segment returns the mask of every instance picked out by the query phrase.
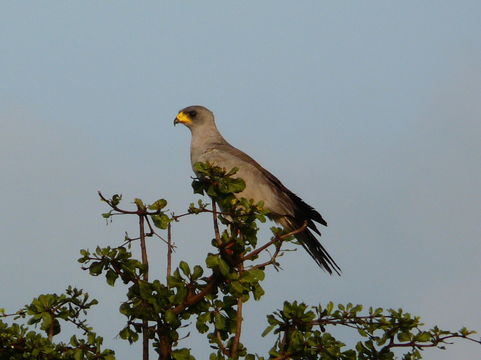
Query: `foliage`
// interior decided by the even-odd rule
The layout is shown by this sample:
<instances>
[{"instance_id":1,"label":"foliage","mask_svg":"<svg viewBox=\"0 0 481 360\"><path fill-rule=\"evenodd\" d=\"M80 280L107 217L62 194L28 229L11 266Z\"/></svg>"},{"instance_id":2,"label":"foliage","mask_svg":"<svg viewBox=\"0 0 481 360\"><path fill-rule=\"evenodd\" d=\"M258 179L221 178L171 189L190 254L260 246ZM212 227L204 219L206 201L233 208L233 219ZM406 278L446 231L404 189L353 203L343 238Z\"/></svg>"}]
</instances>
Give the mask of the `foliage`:
<instances>
[{"instance_id":1,"label":"foliage","mask_svg":"<svg viewBox=\"0 0 481 360\"><path fill-rule=\"evenodd\" d=\"M37 326L44 332L45 336L40 333L31 330L25 325L14 323L10 325L0 320L0 359L16 360L21 359L37 359L42 360L52 359L79 360L84 359L115 360L114 353L111 349L102 349L103 338L96 335L83 317L92 306L98 304L96 299L89 301L89 295L81 290L69 286L63 295L45 294L38 297L14 314L6 314L1 310L2 317L12 316L15 320L27 318L27 324ZM82 332L82 336L72 335L68 343L53 343L53 337L61 332L61 322L71 323Z\"/></svg>"},{"instance_id":2,"label":"foliage","mask_svg":"<svg viewBox=\"0 0 481 360\"><path fill-rule=\"evenodd\" d=\"M468 337L476 332L463 328L457 332L441 330L437 327L425 330L421 329L422 324L419 317L414 317L400 309L396 310L392 309L370 308L367 313L362 313L363 305L354 305L350 303L346 305L338 304L337 309L331 301L324 308L322 305L309 307L305 304L295 302L291 303L285 302L282 309L267 317L269 325L264 332L263 336L272 331L277 335L277 340L269 352L270 358L331 359L360 360L369 359L390 360L395 358L394 349L399 348L406 349L403 359L407 360L422 359L422 348L438 346L443 349L443 344L447 344L447 340L455 338L463 338L473 340ZM345 349L345 344L335 338L325 330L327 326L342 326L355 329L364 340L358 341L354 349Z\"/></svg>"},{"instance_id":3,"label":"foliage","mask_svg":"<svg viewBox=\"0 0 481 360\"><path fill-rule=\"evenodd\" d=\"M401 350L405 350L404 359L420 359L424 347L442 347L448 339L459 338L479 342L471 337L474 332L463 328L457 332L444 331L437 328L422 330L420 319L400 310L372 308L363 313L361 305L341 305L311 306L295 302L285 302L281 309L267 316L268 326L262 335L276 334L276 341L266 356L250 353L240 340L243 323L243 303L260 299L264 294L262 284L267 266L278 267L278 259L283 253L282 246L306 227L287 233L280 228L272 227L273 238L258 246L258 222L264 222L268 214L261 203L256 204L237 195L245 188L244 180L235 177L236 169L227 170L205 164L195 164L196 177L192 184L195 193L210 196L211 205L199 200L197 205L191 204L186 213L178 215L166 211L167 201L160 199L149 204L134 198L135 210L120 209L122 196L117 194L108 199L98 193L111 209L102 215L109 222L116 215L138 216L139 222L139 237L132 238L126 235L120 246L81 250L80 264L93 276L104 276L109 286L116 286L119 279L128 286L126 297L118 311L127 318L125 325L119 332L119 337L132 343L142 339L144 360L148 359L151 346L157 353L159 359L189 360L194 358L180 335L180 329L196 326L190 330L205 334L213 350L209 359L391 359ZM101 350L102 338L96 335L82 317L96 302L81 290L69 287L64 295L53 294L41 295L15 314L5 315L28 319L27 325L38 326L46 335L29 330L25 325L0 323L0 359L114 359L113 350ZM171 228L184 216L210 213L214 221L213 252L207 255L203 266L180 261L176 268L172 269L172 248ZM166 280L149 279L149 265L145 240L150 237L158 237L167 243ZM334 326L350 327L359 333L360 339L352 350L326 330ZM72 336L68 344L53 342L53 338L61 332L61 321L72 323L83 333L83 337ZM134 243L140 243L141 259L134 259L131 248ZM219 222L224 226L221 232Z\"/></svg>"}]
</instances>

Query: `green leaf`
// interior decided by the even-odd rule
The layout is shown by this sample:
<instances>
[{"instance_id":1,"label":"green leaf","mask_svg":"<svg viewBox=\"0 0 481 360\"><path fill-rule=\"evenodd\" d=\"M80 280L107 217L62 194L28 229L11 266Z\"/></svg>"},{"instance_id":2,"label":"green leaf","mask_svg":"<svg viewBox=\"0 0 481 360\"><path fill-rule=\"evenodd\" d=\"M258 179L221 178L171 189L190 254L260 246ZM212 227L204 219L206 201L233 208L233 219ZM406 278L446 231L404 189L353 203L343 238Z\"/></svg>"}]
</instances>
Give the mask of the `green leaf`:
<instances>
[{"instance_id":1,"label":"green leaf","mask_svg":"<svg viewBox=\"0 0 481 360\"><path fill-rule=\"evenodd\" d=\"M194 194L197 194L204 195L204 185L201 181L197 180L194 180L191 185L193 189Z\"/></svg>"},{"instance_id":2,"label":"green leaf","mask_svg":"<svg viewBox=\"0 0 481 360\"><path fill-rule=\"evenodd\" d=\"M331 301L327 304L326 309L328 314L331 314L334 308L334 303Z\"/></svg>"},{"instance_id":3,"label":"green leaf","mask_svg":"<svg viewBox=\"0 0 481 360\"><path fill-rule=\"evenodd\" d=\"M404 342L408 342L410 341L412 336L411 333L407 332L402 332L397 335L398 340Z\"/></svg>"},{"instance_id":4,"label":"green leaf","mask_svg":"<svg viewBox=\"0 0 481 360\"><path fill-rule=\"evenodd\" d=\"M78 346L79 342L76 336L75 335L71 336L71 337L69 341L69 344L75 347Z\"/></svg>"},{"instance_id":5,"label":"green leaf","mask_svg":"<svg viewBox=\"0 0 481 360\"><path fill-rule=\"evenodd\" d=\"M415 339L416 341L421 342L427 342L431 340L431 334L428 332L422 332L416 336Z\"/></svg>"},{"instance_id":6,"label":"green leaf","mask_svg":"<svg viewBox=\"0 0 481 360\"><path fill-rule=\"evenodd\" d=\"M228 188L229 192L233 193L237 193L242 192L245 188L246 187L245 183L243 179L237 178L239 179L232 179L232 182L230 182Z\"/></svg>"},{"instance_id":7,"label":"green leaf","mask_svg":"<svg viewBox=\"0 0 481 360\"><path fill-rule=\"evenodd\" d=\"M190 270L189 266L185 261L181 261L179 264L179 266L182 271L187 277L190 276L191 271Z\"/></svg>"},{"instance_id":8,"label":"green leaf","mask_svg":"<svg viewBox=\"0 0 481 360\"><path fill-rule=\"evenodd\" d=\"M219 269L221 273L224 277L226 277L228 276L230 272L230 268L228 264L221 258L219 258L218 261Z\"/></svg>"},{"instance_id":9,"label":"green leaf","mask_svg":"<svg viewBox=\"0 0 481 360\"><path fill-rule=\"evenodd\" d=\"M166 214L161 214L159 215L151 215L151 218L153 222L156 227L164 230L167 229L168 226L171 220L170 219Z\"/></svg>"},{"instance_id":10,"label":"green leaf","mask_svg":"<svg viewBox=\"0 0 481 360\"><path fill-rule=\"evenodd\" d=\"M219 258L217 255L209 254L206 259L206 264L208 268L212 268L216 267L219 263Z\"/></svg>"},{"instance_id":11,"label":"green leaf","mask_svg":"<svg viewBox=\"0 0 481 360\"><path fill-rule=\"evenodd\" d=\"M42 314L42 318L41 329L47 331L47 333L49 329L53 322L53 318L51 314L45 312Z\"/></svg>"},{"instance_id":12,"label":"green leaf","mask_svg":"<svg viewBox=\"0 0 481 360\"><path fill-rule=\"evenodd\" d=\"M176 360L195 360L195 359L190 353L190 349L188 349L182 348L184 349L180 349L172 351L172 358Z\"/></svg>"},{"instance_id":13,"label":"green leaf","mask_svg":"<svg viewBox=\"0 0 481 360\"><path fill-rule=\"evenodd\" d=\"M199 315L198 314L196 325L197 330L201 333L203 333L207 332L209 328L206 324L210 319L211 314L208 312L206 312Z\"/></svg>"},{"instance_id":14,"label":"green leaf","mask_svg":"<svg viewBox=\"0 0 481 360\"><path fill-rule=\"evenodd\" d=\"M225 329L226 323L225 319L221 314L217 312L214 316L214 322L216 329L221 330Z\"/></svg>"},{"instance_id":15,"label":"green leaf","mask_svg":"<svg viewBox=\"0 0 481 360\"><path fill-rule=\"evenodd\" d=\"M74 360L82 360L84 357L84 351L81 349L77 349L76 351L75 349L74 356Z\"/></svg>"},{"instance_id":16,"label":"green leaf","mask_svg":"<svg viewBox=\"0 0 481 360\"><path fill-rule=\"evenodd\" d=\"M196 280L202 276L203 274L203 268L201 266L197 265L195 267L194 265L194 270L192 275L192 279L195 280Z\"/></svg>"},{"instance_id":17,"label":"green leaf","mask_svg":"<svg viewBox=\"0 0 481 360\"><path fill-rule=\"evenodd\" d=\"M107 282L110 286L114 286L115 282L118 277L118 274L116 273L111 269L109 269L106 274L106 278Z\"/></svg>"},{"instance_id":18,"label":"green leaf","mask_svg":"<svg viewBox=\"0 0 481 360\"><path fill-rule=\"evenodd\" d=\"M146 208L142 200L138 198L136 198L135 197L134 202L138 208L138 209L145 210Z\"/></svg>"},{"instance_id":19,"label":"green leaf","mask_svg":"<svg viewBox=\"0 0 481 360\"><path fill-rule=\"evenodd\" d=\"M89 273L94 276L98 276L102 271L104 266L102 262L98 261L96 261L92 263L89 268Z\"/></svg>"},{"instance_id":20,"label":"green leaf","mask_svg":"<svg viewBox=\"0 0 481 360\"><path fill-rule=\"evenodd\" d=\"M243 293L244 289L244 288L240 282L238 281L232 281L230 285L235 292L239 294Z\"/></svg>"},{"instance_id":21,"label":"green leaf","mask_svg":"<svg viewBox=\"0 0 481 360\"><path fill-rule=\"evenodd\" d=\"M124 302L120 305L119 310L120 313L126 316L128 316L130 312L130 308L129 304Z\"/></svg>"},{"instance_id":22,"label":"green leaf","mask_svg":"<svg viewBox=\"0 0 481 360\"><path fill-rule=\"evenodd\" d=\"M158 211L159 211L164 208L167 204L167 201L164 199L159 199L152 204L147 207L151 210Z\"/></svg>"},{"instance_id":23,"label":"green leaf","mask_svg":"<svg viewBox=\"0 0 481 360\"><path fill-rule=\"evenodd\" d=\"M167 323L171 324L177 321L177 317L173 310L172 312L170 309L165 312L165 319Z\"/></svg>"},{"instance_id":24,"label":"green leaf","mask_svg":"<svg viewBox=\"0 0 481 360\"><path fill-rule=\"evenodd\" d=\"M262 287L258 284L257 283L254 287L253 295L255 300L259 300L265 293L265 292Z\"/></svg>"},{"instance_id":25,"label":"green leaf","mask_svg":"<svg viewBox=\"0 0 481 360\"><path fill-rule=\"evenodd\" d=\"M232 168L228 173L227 171L226 176L231 176L237 173L239 169L238 167L236 167Z\"/></svg>"},{"instance_id":26,"label":"green leaf","mask_svg":"<svg viewBox=\"0 0 481 360\"><path fill-rule=\"evenodd\" d=\"M199 173L204 173L205 171L205 164L201 162L197 162L193 165L193 169L196 174Z\"/></svg>"},{"instance_id":27,"label":"green leaf","mask_svg":"<svg viewBox=\"0 0 481 360\"><path fill-rule=\"evenodd\" d=\"M138 281L138 285L140 296L143 299L151 299L152 297L152 284L146 281L142 280L140 281Z\"/></svg>"},{"instance_id":28,"label":"green leaf","mask_svg":"<svg viewBox=\"0 0 481 360\"><path fill-rule=\"evenodd\" d=\"M112 205L117 206L120 202L122 198L122 195L116 194L114 194L111 200Z\"/></svg>"},{"instance_id":29,"label":"green leaf","mask_svg":"<svg viewBox=\"0 0 481 360\"><path fill-rule=\"evenodd\" d=\"M119 333L120 338L127 340L132 344L134 342L138 340L138 334L134 331L129 328L130 327L124 327L126 328L122 329Z\"/></svg>"},{"instance_id":30,"label":"green leaf","mask_svg":"<svg viewBox=\"0 0 481 360\"><path fill-rule=\"evenodd\" d=\"M263 332L261 335L263 337L264 337L270 333L276 326L275 324L268 326Z\"/></svg>"}]
</instances>

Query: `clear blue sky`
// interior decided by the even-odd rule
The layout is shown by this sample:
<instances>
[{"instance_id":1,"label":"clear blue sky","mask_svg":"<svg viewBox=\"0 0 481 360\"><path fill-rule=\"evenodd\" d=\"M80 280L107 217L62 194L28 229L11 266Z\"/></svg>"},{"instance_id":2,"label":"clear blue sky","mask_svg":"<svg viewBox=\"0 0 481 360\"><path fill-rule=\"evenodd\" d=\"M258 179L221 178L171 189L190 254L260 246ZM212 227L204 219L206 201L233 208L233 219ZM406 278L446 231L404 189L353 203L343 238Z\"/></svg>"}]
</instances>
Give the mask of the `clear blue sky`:
<instances>
[{"instance_id":1,"label":"clear blue sky","mask_svg":"<svg viewBox=\"0 0 481 360\"><path fill-rule=\"evenodd\" d=\"M81 271L76 261L80 249L121 243L124 230L135 231L135 222L117 220L108 228L99 214L106 209L97 199L96 190L153 200L165 196L172 211L182 212L194 198L190 189L189 133L185 128L171 126L178 109L191 104L202 104L214 110L221 133L232 143L253 156L295 192L321 212L329 224L321 239L344 271L340 278L322 274L302 249L283 258L284 272L272 272L264 284L268 294L250 309L243 341L261 354L272 339L260 339L264 315L280 307L283 299L300 299L312 304L329 300L401 308L423 317L428 325L436 324L455 330L465 325L481 331L481 225L481 1L326 2L314 1L265 1L261 2L189 1L154 2L108 1L2 1L0 8L0 209L1 249L0 306L12 310L41 293L61 291L70 283L84 288L101 301L90 321L122 360L130 359L139 351L114 338L124 321L116 312L124 293ZM175 259L202 263L211 239L210 218L195 218L176 225L174 232L178 248ZM480 355L479 345L460 343L443 352L427 351L425 359L472 359ZM185 341L201 359L206 357L205 343L194 336ZM158 269L163 268L163 245L151 243L151 250L159 256Z\"/></svg>"}]
</instances>

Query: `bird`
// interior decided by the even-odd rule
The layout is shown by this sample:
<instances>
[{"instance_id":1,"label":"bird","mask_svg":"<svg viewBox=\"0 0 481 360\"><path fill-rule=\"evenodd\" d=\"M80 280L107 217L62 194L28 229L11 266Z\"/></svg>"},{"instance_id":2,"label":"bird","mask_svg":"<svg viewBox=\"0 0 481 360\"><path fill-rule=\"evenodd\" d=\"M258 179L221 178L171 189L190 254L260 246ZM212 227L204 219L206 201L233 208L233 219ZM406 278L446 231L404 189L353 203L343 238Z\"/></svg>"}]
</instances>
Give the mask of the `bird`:
<instances>
[{"instance_id":1,"label":"bird","mask_svg":"<svg viewBox=\"0 0 481 360\"><path fill-rule=\"evenodd\" d=\"M174 120L174 125L182 124L190 130L191 134L190 155L192 167L195 173L194 165L198 162L207 162L213 165L230 170L234 168L239 168L236 175L244 180L246 186L244 190L237 195L256 202L263 201L269 218L279 224L287 231L294 231L307 224L306 229L294 236L320 267L331 275L335 272L340 275L341 269L318 240L314 234L321 235L315 223L327 226L326 222L320 213L283 185L280 180L263 167L251 157L227 142L217 128L213 112L204 106L198 105L193 105L180 110Z\"/></svg>"}]
</instances>

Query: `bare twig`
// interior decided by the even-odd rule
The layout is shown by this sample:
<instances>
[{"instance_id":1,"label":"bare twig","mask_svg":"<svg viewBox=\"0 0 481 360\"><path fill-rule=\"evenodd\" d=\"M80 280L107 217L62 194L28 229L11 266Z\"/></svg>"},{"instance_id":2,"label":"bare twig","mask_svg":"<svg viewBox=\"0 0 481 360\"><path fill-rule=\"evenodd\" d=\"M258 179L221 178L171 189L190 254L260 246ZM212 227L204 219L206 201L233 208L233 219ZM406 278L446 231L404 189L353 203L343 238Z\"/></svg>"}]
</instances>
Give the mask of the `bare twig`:
<instances>
[{"instance_id":1,"label":"bare twig","mask_svg":"<svg viewBox=\"0 0 481 360\"><path fill-rule=\"evenodd\" d=\"M103 195L99 190L98 193L101 199L105 202L113 209L116 211L117 211L122 214L138 214L138 210L136 211L129 211L118 208L117 206L112 203L112 201L104 197Z\"/></svg>"},{"instance_id":2,"label":"bare twig","mask_svg":"<svg viewBox=\"0 0 481 360\"><path fill-rule=\"evenodd\" d=\"M444 343L449 339L462 338L476 343L481 344L481 341L479 340L474 339L467 336L459 335L449 335L442 337L438 337L433 340L431 344L420 344L416 341L412 341L407 343L393 343L388 345L387 348L400 347L416 347L425 348L438 346L440 344Z\"/></svg>"},{"instance_id":3,"label":"bare twig","mask_svg":"<svg viewBox=\"0 0 481 360\"><path fill-rule=\"evenodd\" d=\"M7 314L0 314L0 318L12 317L14 316L25 317L27 310L25 309L21 309L15 313Z\"/></svg>"},{"instance_id":4,"label":"bare twig","mask_svg":"<svg viewBox=\"0 0 481 360\"><path fill-rule=\"evenodd\" d=\"M172 236L171 223L168 224L167 234L168 232L167 239L167 246L168 244L167 253L167 278L171 276L172 262Z\"/></svg>"},{"instance_id":5,"label":"bare twig","mask_svg":"<svg viewBox=\"0 0 481 360\"><path fill-rule=\"evenodd\" d=\"M249 269L260 269L272 264L273 264L276 269L276 270L281 267L277 265L276 264L276 260L281 250L282 244L278 244L280 245L276 246L276 250L269 260L263 263L262 263L249 267Z\"/></svg>"},{"instance_id":6,"label":"bare twig","mask_svg":"<svg viewBox=\"0 0 481 360\"><path fill-rule=\"evenodd\" d=\"M203 208L204 209L199 209L195 211L197 212L189 212L183 213L179 215L172 214L171 216L173 220L177 222L180 218L191 215L196 215L200 213L214 213L214 210ZM232 214L219 211L215 210L215 212L219 215L229 216L234 217L234 215ZM242 215L237 215L240 216Z\"/></svg>"},{"instance_id":7,"label":"bare twig","mask_svg":"<svg viewBox=\"0 0 481 360\"><path fill-rule=\"evenodd\" d=\"M284 234L280 236L276 236L270 241L259 248L247 254L240 259L240 261L244 261L249 259L255 256L270 246L274 244L279 241L283 241L291 236L293 236L303 231L307 228L307 222L303 222L305 223L299 228L288 233Z\"/></svg>"},{"instance_id":8,"label":"bare twig","mask_svg":"<svg viewBox=\"0 0 481 360\"><path fill-rule=\"evenodd\" d=\"M113 204L111 200L104 197L102 193L98 190L98 194L102 201L106 202L112 209L116 211L120 214L126 214L147 215L158 215L162 213L162 211L160 210L153 211L149 211L145 208L137 208L137 211L133 211L125 210L120 208L116 205ZM119 215L117 214L111 214L114 215Z\"/></svg>"}]
</instances>

